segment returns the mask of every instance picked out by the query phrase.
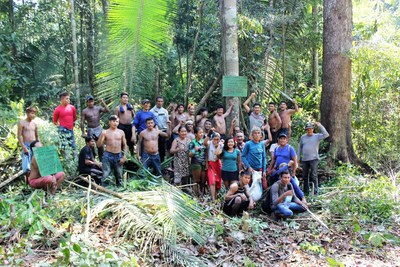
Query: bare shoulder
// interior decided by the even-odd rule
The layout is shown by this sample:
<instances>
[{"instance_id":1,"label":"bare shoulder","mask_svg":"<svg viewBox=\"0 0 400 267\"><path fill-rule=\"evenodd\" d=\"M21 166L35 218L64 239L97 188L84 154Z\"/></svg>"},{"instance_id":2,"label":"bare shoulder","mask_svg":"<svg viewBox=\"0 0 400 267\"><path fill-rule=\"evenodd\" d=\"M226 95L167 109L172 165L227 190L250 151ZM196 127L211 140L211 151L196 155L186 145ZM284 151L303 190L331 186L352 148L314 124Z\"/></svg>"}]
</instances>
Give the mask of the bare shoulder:
<instances>
[{"instance_id":1,"label":"bare shoulder","mask_svg":"<svg viewBox=\"0 0 400 267\"><path fill-rule=\"evenodd\" d=\"M230 186L230 190L234 192L236 192L237 191L239 187L237 183L232 183Z\"/></svg>"}]
</instances>

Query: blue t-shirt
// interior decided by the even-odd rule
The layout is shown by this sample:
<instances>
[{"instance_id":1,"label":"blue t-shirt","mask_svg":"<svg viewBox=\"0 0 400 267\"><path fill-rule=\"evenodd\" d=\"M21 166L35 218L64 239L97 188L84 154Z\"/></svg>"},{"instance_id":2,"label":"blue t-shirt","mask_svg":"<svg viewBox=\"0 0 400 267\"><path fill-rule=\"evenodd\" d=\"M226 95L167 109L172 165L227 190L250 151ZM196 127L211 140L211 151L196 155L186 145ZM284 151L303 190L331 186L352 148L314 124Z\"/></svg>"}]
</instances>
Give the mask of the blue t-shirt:
<instances>
[{"instance_id":1,"label":"blue t-shirt","mask_svg":"<svg viewBox=\"0 0 400 267\"><path fill-rule=\"evenodd\" d=\"M275 163L275 169L279 169L278 168L281 163L286 163L288 164L290 160L292 160L293 157L296 156L296 153L293 147L288 144L283 148L279 146L275 149L274 154L276 162Z\"/></svg>"},{"instance_id":2,"label":"blue t-shirt","mask_svg":"<svg viewBox=\"0 0 400 267\"><path fill-rule=\"evenodd\" d=\"M223 151L222 158L222 170L225 171L230 172L234 172L238 171L237 160L238 155L240 155L240 151L238 149L234 149L234 151L233 152L229 152L225 150Z\"/></svg>"},{"instance_id":3,"label":"blue t-shirt","mask_svg":"<svg viewBox=\"0 0 400 267\"><path fill-rule=\"evenodd\" d=\"M243 149L242 156L242 160L246 167L246 169L250 167L256 171L260 171L261 169L264 173L265 172L266 166L266 152L264 143L260 142L256 143L252 140L251 140L247 142L246 143Z\"/></svg>"},{"instance_id":4,"label":"blue t-shirt","mask_svg":"<svg viewBox=\"0 0 400 267\"><path fill-rule=\"evenodd\" d=\"M140 111L136 113L133 124L136 128L138 134L140 134L140 132L147 128L146 123L146 119L149 118L153 118L156 127L158 124L155 114L149 111L140 110Z\"/></svg>"}]
</instances>

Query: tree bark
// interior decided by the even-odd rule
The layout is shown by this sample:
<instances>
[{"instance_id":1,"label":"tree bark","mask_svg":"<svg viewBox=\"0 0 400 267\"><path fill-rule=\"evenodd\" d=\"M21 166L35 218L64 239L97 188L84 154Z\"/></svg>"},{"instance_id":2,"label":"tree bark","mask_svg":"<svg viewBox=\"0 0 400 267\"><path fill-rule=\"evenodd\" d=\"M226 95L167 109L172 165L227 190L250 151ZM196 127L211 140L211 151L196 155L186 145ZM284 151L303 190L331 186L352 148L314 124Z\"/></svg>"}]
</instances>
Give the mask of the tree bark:
<instances>
[{"instance_id":1,"label":"tree bark","mask_svg":"<svg viewBox=\"0 0 400 267\"><path fill-rule=\"evenodd\" d=\"M239 76L239 64L238 41L237 12L237 0L222 0L221 3L222 32L222 59L223 71L224 75L229 76ZM225 125L230 125L230 121L236 116L236 125L239 126L240 124L239 99L237 96L233 98L234 104L231 114L227 120L227 124ZM225 104L228 106L228 103Z\"/></svg>"},{"instance_id":2,"label":"tree bark","mask_svg":"<svg viewBox=\"0 0 400 267\"><path fill-rule=\"evenodd\" d=\"M330 135L329 139L330 143L329 152L331 160L339 160L343 162L356 164L362 166L367 171L371 169L361 162L355 154L352 142L351 133L351 61L348 54L352 46L352 4L351 0L325 0L323 15L324 20L323 41L323 85L320 108L321 114L321 122L326 128Z\"/></svg>"},{"instance_id":3,"label":"tree bark","mask_svg":"<svg viewBox=\"0 0 400 267\"><path fill-rule=\"evenodd\" d=\"M74 0L70 0L71 8L71 13L70 11L71 19L72 35L73 55L73 63L74 77L75 91L76 89L77 107L78 111L80 111L80 90L79 86L78 67L78 61L77 48L76 31L75 10L74 4Z\"/></svg>"},{"instance_id":4,"label":"tree bark","mask_svg":"<svg viewBox=\"0 0 400 267\"><path fill-rule=\"evenodd\" d=\"M313 84L315 88L317 88L319 84L319 56L318 49L317 45L313 45L315 46L312 49L312 56L313 56L312 60L313 80ZM312 7L312 15L314 23L314 33L317 34L319 29L318 28L318 18L317 20L318 14L319 9L316 3Z\"/></svg>"}]
</instances>

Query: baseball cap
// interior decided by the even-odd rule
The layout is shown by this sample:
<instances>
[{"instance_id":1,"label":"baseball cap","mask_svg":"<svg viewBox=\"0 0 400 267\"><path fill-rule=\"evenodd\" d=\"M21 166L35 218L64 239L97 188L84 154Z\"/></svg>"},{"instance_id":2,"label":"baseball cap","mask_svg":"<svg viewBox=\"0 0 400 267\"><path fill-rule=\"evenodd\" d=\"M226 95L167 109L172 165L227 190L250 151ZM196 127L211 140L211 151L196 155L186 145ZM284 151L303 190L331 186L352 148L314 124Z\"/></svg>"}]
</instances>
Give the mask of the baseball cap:
<instances>
[{"instance_id":1,"label":"baseball cap","mask_svg":"<svg viewBox=\"0 0 400 267\"><path fill-rule=\"evenodd\" d=\"M278 138L284 137L287 138L287 135L284 133L280 133L282 134L279 134Z\"/></svg>"},{"instance_id":2,"label":"baseball cap","mask_svg":"<svg viewBox=\"0 0 400 267\"><path fill-rule=\"evenodd\" d=\"M315 126L311 123L307 123L305 129L313 129L314 127Z\"/></svg>"},{"instance_id":3,"label":"baseball cap","mask_svg":"<svg viewBox=\"0 0 400 267\"><path fill-rule=\"evenodd\" d=\"M143 99L141 102L142 105L146 103L150 103L150 100L148 99Z\"/></svg>"},{"instance_id":4,"label":"baseball cap","mask_svg":"<svg viewBox=\"0 0 400 267\"><path fill-rule=\"evenodd\" d=\"M86 95L86 101L93 100L94 100L94 97L92 95L88 95L87 97Z\"/></svg>"}]
</instances>

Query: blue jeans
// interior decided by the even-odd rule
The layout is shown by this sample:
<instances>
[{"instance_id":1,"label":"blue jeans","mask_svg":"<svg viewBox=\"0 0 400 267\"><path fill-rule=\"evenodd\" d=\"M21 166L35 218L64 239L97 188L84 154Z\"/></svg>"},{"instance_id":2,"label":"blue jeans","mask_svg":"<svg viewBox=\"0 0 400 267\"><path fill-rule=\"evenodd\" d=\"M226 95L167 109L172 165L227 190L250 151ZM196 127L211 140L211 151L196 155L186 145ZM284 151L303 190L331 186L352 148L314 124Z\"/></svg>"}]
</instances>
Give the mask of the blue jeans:
<instances>
[{"instance_id":1,"label":"blue jeans","mask_svg":"<svg viewBox=\"0 0 400 267\"><path fill-rule=\"evenodd\" d=\"M143 150L141 158L144 168L148 169L149 166L152 165L154 170L156 173L156 174L161 176L162 175L161 168L161 162L159 154L154 154L156 155L149 154L144 151Z\"/></svg>"},{"instance_id":2,"label":"blue jeans","mask_svg":"<svg viewBox=\"0 0 400 267\"><path fill-rule=\"evenodd\" d=\"M302 206L294 202L291 202L287 203L279 203L275 209L273 210L276 215L279 215L285 217L289 217L293 216L293 212L304 212L305 210Z\"/></svg>"},{"instance_id":3,"label":"blue jeans","mask_svg":"<svg viewBox=\"0 0 400 267\"><path fill-rule=\"evenodd\" d=\"M307 194L309 193L309 187L310 179L314 184L314 195L318 195L318 176L317 172L318 168L318 159L314 159L316 160L306 161L302 161L303 176L304 188L304 193Z\"/></svg>"},{"instance_id":4,"label":"blue jeans","mask_svg":"<svg viewBox=\"0 0 400 267\"><path fill-rule=\"evenodd\" d=\"M28 149L28 154L25 154L23 150L22 149L21 155L22 161L22 165L23 173L29 172L30 170L30 164L32 156L32 152L30 148L30 143L28 142L24 142L24 144Z\"/></svg>"},{"instance_id":5,"label":"blue jeans","mask_svg":"<svg viewBox=\"0 0 400 267\"><path fill-rule=\"evenodd\" d=\"M102 167L103 171L102 182L104 182L106 178L110 175L112 167L114 170L114 175L116 179L116 184L119 185L122 183L123 166L119 164L119 162L122 157L122 153L113 153L106 151L105 151L103 155L102 162Z\"/></svg>"},{"instance_id":6,"label":"blue jeans","mask_svg":"<svg viewBox=\"0 0 400 267\"><path fill-rule=\"evenodd\" d=\"M76 149L76 145L74 136L74 132L73 129L68 129L62 126L59 126L59 129L61 145L62 148L65 149L65 147L69 146L74 150Z\"/></svg>"}]
</instances>

